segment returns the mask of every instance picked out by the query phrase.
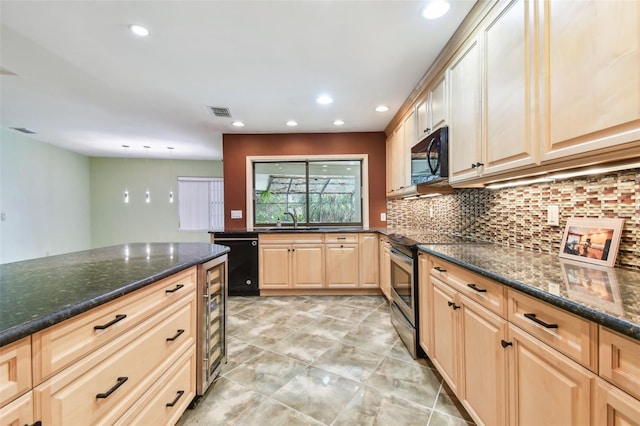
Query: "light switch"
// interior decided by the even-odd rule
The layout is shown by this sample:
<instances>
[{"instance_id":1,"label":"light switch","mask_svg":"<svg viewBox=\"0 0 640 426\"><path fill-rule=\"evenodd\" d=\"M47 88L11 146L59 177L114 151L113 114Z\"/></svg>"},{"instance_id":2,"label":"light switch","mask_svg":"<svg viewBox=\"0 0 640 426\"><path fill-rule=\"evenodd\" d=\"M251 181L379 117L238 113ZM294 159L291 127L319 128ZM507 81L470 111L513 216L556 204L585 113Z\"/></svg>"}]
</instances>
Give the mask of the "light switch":
<instances>
[{"instance_id":1,"label":"light switch","mask_svg":"<svg viewBox=\"0 0 640 426\"><path fill-rule=\"evenodd\" d=\"M381 213L380 216L380 220L383 222L387 221L386 220L386 213Z\"/></svg>"},{"instance_id":2,"label":"light switch","mask_svg":"<svg viewBox=\"0 0 640 426\"><path fill-rule=\"evenodd\" d=\"M548 205L547 210L547 224L553 226L558 226L559 224L559 206L557 205Z\"/></svg>"},{"instance_id":3,"label":"light switch","mask_svg":"<svg viewBox=\"0 0 640 426\"><path fill-rule=\"evenodd\" d=\"M231 210L231 219L242 219L242 210Z\"/></svg>"}]
</instances>

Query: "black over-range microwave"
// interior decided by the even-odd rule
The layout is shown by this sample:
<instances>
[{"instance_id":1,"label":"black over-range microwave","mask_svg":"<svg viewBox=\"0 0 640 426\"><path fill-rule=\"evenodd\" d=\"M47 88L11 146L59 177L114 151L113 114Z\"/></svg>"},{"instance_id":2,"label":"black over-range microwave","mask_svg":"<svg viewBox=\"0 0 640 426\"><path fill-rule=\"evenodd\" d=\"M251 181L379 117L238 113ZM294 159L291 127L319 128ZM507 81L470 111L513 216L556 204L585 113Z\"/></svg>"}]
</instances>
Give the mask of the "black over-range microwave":
<instances>
[{"instance_id":1,"label":"black over-range microwave","mask_svg":"<svg viewBox=\"0 0 640 426\"><path fill-rule=\"evenodd\" d=\"M411 181L412 185L424 183L436 183L448 180L448 126L444 126L435 131L411 148Z\"/></svg>"}]
</instances>

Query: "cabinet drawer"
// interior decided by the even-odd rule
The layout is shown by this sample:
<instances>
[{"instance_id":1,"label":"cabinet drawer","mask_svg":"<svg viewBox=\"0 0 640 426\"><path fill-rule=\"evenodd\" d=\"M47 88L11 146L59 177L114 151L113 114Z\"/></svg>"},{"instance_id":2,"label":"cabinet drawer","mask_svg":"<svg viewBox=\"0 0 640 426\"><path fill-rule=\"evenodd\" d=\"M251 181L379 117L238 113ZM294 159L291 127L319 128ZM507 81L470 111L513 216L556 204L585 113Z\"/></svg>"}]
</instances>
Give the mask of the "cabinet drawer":
<instances>
[{"instance_id":1,"label":"cabinet drawer","mask_svg":"<svg viewBox=\"0 0 640 426\"><path fill-rule=\"evenodd\" d=\"M193 297L196 289L196 269L193 267L128 295L46 329L33 335L34 357L34 381L36 385L85 355L117 337L157 312L185 297Z\"/></svg>"},{"instance_id":2,"label":"cabinet drawer","mask_svg":"<svg viewBox=\"0 0 640 426\"><path fill-rule=\"evenodd\" d=\"M324 243L324 234L320 233L307 233L301 232L299 233L288 233L266 234L259 234L259 244L267 243L268 244L285 244L308 243Z\"/></svg>"},{"instance_id":3,"label":"cabinet drawer","mask_svg":"<svg viewBox=\"0 0 640 426\"><path fill-rule=\"evenodd\" d=\"M621 335L601 326L599 336L599 375L635 397L640 399L640 342L631 339Z\"/></svg>"},{"instance_id":4,"label":"cabinet drawer","mask_svg":"<svg viewBox=\"0 0 640 426\"><path fill-rule=\"evenodd\" d=\"M340 244L347 243L352 243L350 244L358 243L358 234L352 233L329 233L325 235L325 242L328 243Z\"/></svg>"},{"instance_id":5,"label":"cabinet drawer","mask_svg":"<svg viewBox=\"0 0 640 426\"><path fill-rule=\"evenodd\" d=\"M45 424L111 424L126 412L141 395L190 347L195 344L195 300L173 306L142 323L129 332L80 360L34 389L37 415Z\"/></svg>"},{"instance_id":6,"label":"cabinet drawer","mask_svg":"<svg viewBox=\"0 0 640 426\"><path fill-rule=\"evenodd\" d=\"M135 404L123 417L119 419L116 425L173 425L177 422L192 400L195 394L196 361L195 346L192 346Z\"/></svg>"},{"instance_id":7,"label":"cabinet drawer","mask_svg":"<svg viewBox=\"0 0 640 426\"><path fill-rule=\"evenodd\" d=\"M31 391L29 392L0 409L0 426L13 426L30 425L34 423L33 400L33 395Z\"/></svg>"},{"instance_id":8,"label":"cabinet drawer","mask_svg":"<svg viewBox=\"0 0 640 426\"><path fill-rule=\"evenodd\" d=\"M597 371L597 326L593 323L538 300L513 290L508 289L508 317L509 321L574 360L593 371Z\"/></svg>"},{"instance_id":9,"label":"cabinet drawer","mask_svg":"<svg viewBox=\"0 0 640 426\"><path fill-rule=\"evenodd\" d=\"M448 284L452 287L481 305L504 318L507 318L506 300L506 287L487 278L445 261L433 259L432 262L431 274L437 277Z\"/></svg>"},{"instance_id":10,"label":"cabinet drawer","mask_svg":"<svg viewBox=\"0 0 640 426\"><path fill-rule=\"evenodd\" d=\"M29 336L0 348L0 408L27 391L32 387L31 345L31 337Z\"/></svg>"}]
</instances>

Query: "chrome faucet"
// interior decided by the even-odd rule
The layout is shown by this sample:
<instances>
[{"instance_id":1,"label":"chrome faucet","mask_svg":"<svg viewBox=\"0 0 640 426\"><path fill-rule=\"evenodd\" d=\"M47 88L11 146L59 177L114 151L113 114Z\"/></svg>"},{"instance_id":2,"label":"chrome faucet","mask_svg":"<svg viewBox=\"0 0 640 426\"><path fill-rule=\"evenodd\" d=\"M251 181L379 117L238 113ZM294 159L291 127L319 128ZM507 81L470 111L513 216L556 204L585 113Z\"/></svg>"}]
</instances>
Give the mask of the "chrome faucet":
<instances>
[{"instance_id":1,"label":"chrome faucet","mask_svg":"<svg viewBox=\"0 0 640 426\"><path fill-rule=\"evenodd\" d=\"M292 216L291 217L293 221L293 228L296 229L297 227L297 220L298 222L297 214L294 209L293 213L288 211L283 214L286 215Z\"/></svg>"}]
</instances>

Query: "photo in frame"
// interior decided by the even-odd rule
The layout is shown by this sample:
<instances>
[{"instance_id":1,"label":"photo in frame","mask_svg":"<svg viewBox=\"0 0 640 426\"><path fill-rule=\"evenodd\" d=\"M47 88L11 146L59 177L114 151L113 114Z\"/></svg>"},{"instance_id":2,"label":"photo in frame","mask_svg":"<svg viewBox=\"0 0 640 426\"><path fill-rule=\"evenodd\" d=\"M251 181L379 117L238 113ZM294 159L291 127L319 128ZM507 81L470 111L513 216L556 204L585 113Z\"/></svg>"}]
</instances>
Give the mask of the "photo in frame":
<instances>
[{"instance_id":1,"label":"photo in frame","mask_svg":"<svg viewBox=\"0 0 640 426\"><path fill-rule=\"evenodd\" d=\"M561 244L559 257L603 266L612 267L614 266L619 246L624 219L610 218L591 219L581 218L569 218L567 222Z\"/></svg>"}]
</instances>

